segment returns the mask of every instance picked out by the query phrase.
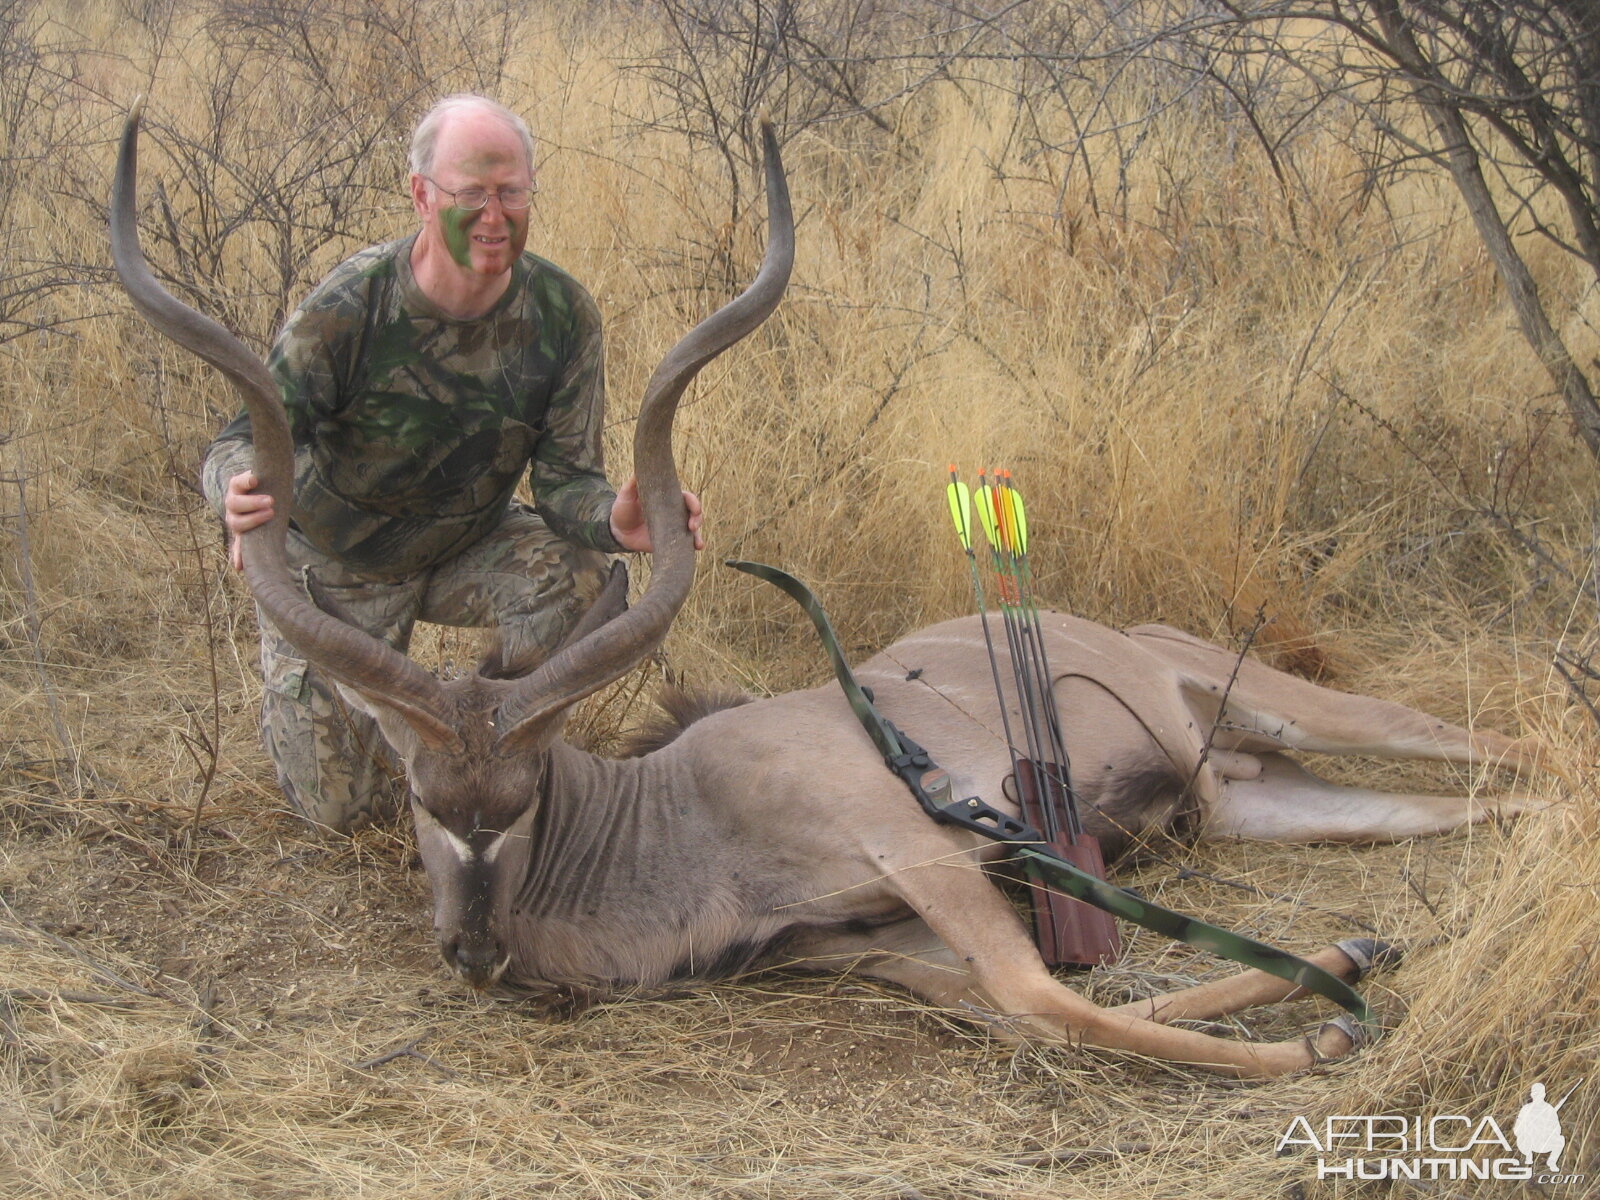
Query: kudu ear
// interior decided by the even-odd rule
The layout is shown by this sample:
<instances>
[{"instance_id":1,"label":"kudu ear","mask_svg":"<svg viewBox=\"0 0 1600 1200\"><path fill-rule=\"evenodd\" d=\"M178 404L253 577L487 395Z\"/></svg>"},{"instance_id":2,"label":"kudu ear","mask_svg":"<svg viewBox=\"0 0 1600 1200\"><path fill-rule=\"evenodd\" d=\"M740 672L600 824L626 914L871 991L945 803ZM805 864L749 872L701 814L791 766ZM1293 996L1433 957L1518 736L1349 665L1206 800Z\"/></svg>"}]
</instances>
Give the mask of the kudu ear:
<instances>
[{"instance_id":1,"label":"kudu ear","mask_svg":"<svg viewBox=\"0 0 1600 1200\"><path fill-rule=\"evenodd\" d=\"M466 744L455 730L423 710L397 700L392 696L370 692L333 675L344 700L376 720L386 740L398 750L404 742L396 736L395 722L401 722L410 729L429 751L456 756L464 752Z\"/></svg>"},{"instance_id":2,"label":"kudu ear","mask_svg":"<svg viewBox=\"0 0 1600 1200\"><path fill-rule=\"evenodd\" d=\"M495 742L494 753L497 757L520 758L541 750L558 735L565 723L569 709L563 708L553 713L543 713L524 720L504 732Z\"/></svg>"},{"instance_id":3,"label":"kudu ear","mask_svg":"<svg viewBox=\"0 0 1600 1200\"><path fill-rule=\"evenodd\" d=\"M606 581L597 597L558 645L551 649L534 645L526 647L519 655L507 657L504 633L498 634L476 670L483 678L508 680L520 678L536 668L552 655L581 640L590 633L627 611L628 571L625 563L619 560L612 564Z\"/></svg>"},{"instance_id":4,"label":"kudu ear","mask_svg":"<svg viewBox=\"0 0 1600 1200\"><path fill-rule=\"evenodd\" d=\"M388 695L372 692L341 678L332 672L327 672L338 684L346 700L367 713L383 727L386 714L405 723L430 751L454 754L462 752L464 745L458 733L432 714ZM301 575L307 592L318 609L347 625L358 628L358 624L322 583L308 571Z\"/></svg>"}]
</instances>

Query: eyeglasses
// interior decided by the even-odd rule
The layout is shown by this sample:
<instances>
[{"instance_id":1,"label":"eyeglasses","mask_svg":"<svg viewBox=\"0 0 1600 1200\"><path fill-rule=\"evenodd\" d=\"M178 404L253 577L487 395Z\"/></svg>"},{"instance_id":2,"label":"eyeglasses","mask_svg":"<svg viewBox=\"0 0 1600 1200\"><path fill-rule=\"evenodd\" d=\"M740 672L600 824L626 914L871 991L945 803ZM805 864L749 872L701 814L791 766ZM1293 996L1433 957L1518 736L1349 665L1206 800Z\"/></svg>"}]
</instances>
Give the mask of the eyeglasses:
<instances>
[{"instance_id":1,"label":"eyeglasses","mask_svg":"<svg viewBox=\"0 0 1600 1200\"><path fill-rule=\"evenodd\" d=\"M529 208L533 196L538 190L537 183L530 187L514 187L502 188L493 194L480 187L470 187L455 191L445 188L430 177L422 176L439 191L450 196L455 207L468 211L483 210L492 194L497 198L503 211L520 211Z\"/></svg>"}]
</instances>

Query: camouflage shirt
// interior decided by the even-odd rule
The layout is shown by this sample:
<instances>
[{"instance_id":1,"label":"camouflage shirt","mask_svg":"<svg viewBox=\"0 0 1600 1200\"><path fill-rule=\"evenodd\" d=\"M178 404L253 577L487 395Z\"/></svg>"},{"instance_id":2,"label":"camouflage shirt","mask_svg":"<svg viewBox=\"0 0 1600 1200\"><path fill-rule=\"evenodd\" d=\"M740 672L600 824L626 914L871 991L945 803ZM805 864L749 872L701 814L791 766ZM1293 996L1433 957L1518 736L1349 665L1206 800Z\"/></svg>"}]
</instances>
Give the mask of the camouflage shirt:
<instances>
[{"instance_id":1,"label":"camouflage shirt","mask_svg":"<svg viewBox=\"0 0 1600 1200\"><path fill-rule=\"evenodd\" d=\"M529 252L520 255L505 293L488 313L470 320L451 319L424 295L410 271L413 236L361 251L335 269L291 316L267 360L283 396L297 450L292 523L311 544L355 571L394 578L442 563L498 525L528 464L537 511L556 533L579 546L617 552L607 524L614 493L602 473L603 359L600 315L588 293L564 271ZM249 417L242 413L213 442L204 469L205 493L220 511L228 477L251 466Z\"/></svg>"}]
</instances>

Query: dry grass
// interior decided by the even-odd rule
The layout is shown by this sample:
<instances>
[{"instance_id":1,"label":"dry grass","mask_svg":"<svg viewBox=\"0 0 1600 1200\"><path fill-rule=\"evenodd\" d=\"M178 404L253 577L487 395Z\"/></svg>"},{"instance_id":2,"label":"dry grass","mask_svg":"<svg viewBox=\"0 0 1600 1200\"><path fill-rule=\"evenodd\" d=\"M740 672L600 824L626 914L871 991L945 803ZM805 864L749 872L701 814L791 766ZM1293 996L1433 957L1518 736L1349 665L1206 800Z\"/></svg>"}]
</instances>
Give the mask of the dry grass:
<instances>
[{"instance_id":1,"label":"dry grass","mask_svg":"<svg viewBox=\"0 0 1600 1200\"><path fill-rule=\"evenodd\" d=\"M1296 1079L1244 1087L1120 1056L1010 1047L875 985L770 976L568 1016L464 997L434 964L424 881L399 823L336 845L308 842L283 814L254 737L253 615L184 479L234 402L215 379L144 330L106 279L97 219L122 101L150 93L145 189L166 188L185 245L217 245L215 264L157 257L259 344L279 308L353 247L406 230L398 149L410 95L480 85L500 29L486 4L457 32L395 0L367 11L397 21L315 29L328 88L235 8L148 8L148 25L114 7L22 8L29 45L65 44L12 128L5 236L10 272L52 263L79 284L13 310L44 329L0 343L0 472L25 475L30 555L0 562L0 1195L23 1197L247 1196L1192 1197L1357 1195L1272 1148L1294 1114L1473 1112L1509 1120L1533 1079L1579 1088L1563 1113L1579 1169L1600 1176L1595 726L1547 671L1554 644L1589 649L1592 464L1571 439L1454 203L1426 178L1401 179L1364 209L1350 203L1352 161L1332 138L1304 145L1294 221L1267 171L1214 119L1177 107L1149 127L1121 209L1092 211L1080 176L1022 155L999 77L923 87L887 111L899 142L835 123L797 133L786 149L801 218L798 276L781 316L699 383L680 419L683 473L706 497L712 550L665 659L694 678L776 690L819 679L822 659L784 601L712 563L730 555L779 562L816 584L856 654L969 602L938 499L944 464L1009 463L1028 492L1045 597L1115 624L1160 619L1224 639L1250 626L1258 606L1311 644L1338 684L1550 740L1574 776L1555 809L1514 826L1383 848L1176 847L1135 881L1167 903L1302 950L1368 926L1425 948L1370 990L1395 1028L1380 1046ZM613 474L622 469L642 379L679 330L722 298L720 263L748 272L761 243L750 213L730 225L721 161L647 121L666 110L632 64L658 50L655 26L621 6L602 19L550 9L514 22L499 93L535 120L544 157L537 246L591 285L610 323ZM270 220L206 241L271 159L324 162L359 133L376 148L339 186L359 208L284 279ZM1141 936L1123 965L1079 982L1105 999L1181 985L1227 968ZM216 129L227 164L202 187L174 149ZM637 717L635 682L585 712L599 741ZM1284 1008L1232 1025L1235 1036L1288 1037L1316 1017ZM431 666L471 654L471 639L449 633L418 650ZM1444 789L1480 782L1374 767L1364 775ZM1536 533L1552 567L1507 536L1496 515ZM1579 290L1554 258L1535 263L1551 293ZM20 493L2 483L7 538L18 547ZM218 80L239 81L218 119ZM318 112L324 137L293 141Z\"/></svg>"}]
</instances>

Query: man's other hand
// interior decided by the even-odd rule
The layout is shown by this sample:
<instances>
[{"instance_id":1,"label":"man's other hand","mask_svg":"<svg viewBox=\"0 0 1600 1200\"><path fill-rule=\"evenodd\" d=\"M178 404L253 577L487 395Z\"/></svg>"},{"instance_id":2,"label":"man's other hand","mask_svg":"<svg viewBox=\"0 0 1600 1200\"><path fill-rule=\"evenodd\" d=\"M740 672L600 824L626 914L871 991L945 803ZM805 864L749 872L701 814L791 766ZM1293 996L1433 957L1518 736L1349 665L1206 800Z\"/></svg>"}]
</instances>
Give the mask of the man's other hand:
<instances>
[{"instance_id":1,"label":"man's other hand","mask_svg":"<svg viewBox=\"0 0 1600 1200\"><path fill-rule=\"evenodd\" d=\"M637 477L631 477L619 490L610 515L611 534L622 548L629 551L651 552L653 548L646 525L642 505L639 498ZM687 528L693 534L694 546L697 551L705 549L705 542L701 529L703 516L700 502L695 494L685 490L683 496L687 514Z\"/></svg>"}]
</instances>

